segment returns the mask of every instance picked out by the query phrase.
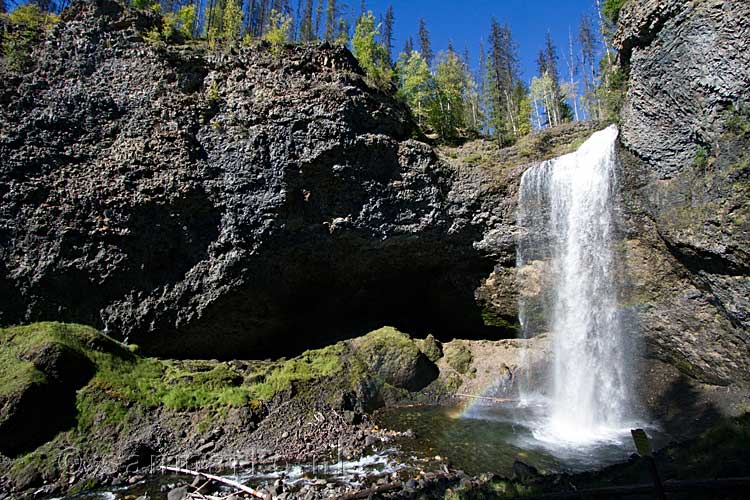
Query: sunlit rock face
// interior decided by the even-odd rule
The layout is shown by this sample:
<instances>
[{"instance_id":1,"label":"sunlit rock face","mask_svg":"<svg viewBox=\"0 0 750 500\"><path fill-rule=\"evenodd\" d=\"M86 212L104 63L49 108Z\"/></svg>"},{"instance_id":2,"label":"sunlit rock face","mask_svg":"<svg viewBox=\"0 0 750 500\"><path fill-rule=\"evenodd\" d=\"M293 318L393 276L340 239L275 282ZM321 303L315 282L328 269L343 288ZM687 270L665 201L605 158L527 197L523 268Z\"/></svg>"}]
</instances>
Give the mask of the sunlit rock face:
<instances>
[{"instance_id":1,"label":"sunlit rock face","mask_svg":"<svg viewBox=\"0 0 750 500\"><path fill-rule=\"evenodd\" d=\"M750 320L750 155L750 138L745 131L750 119L750 54L745 48L750 36L750 4L741 0L693 2L665 1L628 2L623 10L621 24L615 39L624 63L629 66L628 91L622 115L621 149L623 200L627 232L624 243L628 268L628 303L638 314L650 355L676 366L685 379L726 387L723 406L732 407L733 393L750 384L750 357L748 351Z\"/></svg>"}]
</instances>

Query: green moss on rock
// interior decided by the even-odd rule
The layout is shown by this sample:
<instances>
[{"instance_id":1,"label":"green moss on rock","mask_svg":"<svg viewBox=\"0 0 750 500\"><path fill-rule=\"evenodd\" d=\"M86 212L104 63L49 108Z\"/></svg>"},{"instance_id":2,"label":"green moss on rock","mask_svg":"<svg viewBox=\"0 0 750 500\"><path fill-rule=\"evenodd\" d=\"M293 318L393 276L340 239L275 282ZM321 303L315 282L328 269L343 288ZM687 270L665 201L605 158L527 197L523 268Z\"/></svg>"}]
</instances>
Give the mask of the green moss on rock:
<instances>
[{"instance_id":1,"label":"green moss on rock","mask_svg":"<svg viewBox=\"0 0 750 500\"><path fill-rule=\"evenodd\" d=\"M517 332L519 327L518 323L516 321L507 319L488 309L484 309L482 312L482 317L484 325L503 329L512 332Z\"/></svg>"},{"instance_id":2,"label":"green moss on rock","mask_svg":"<svg viewBox=\"0 0 750 500\"><path fill-rule=\"evenodd\" d=\"M413 391L421 389L437 378L439 371L436 366L419 348L416 342L407 335L392 327L384 327L352 342L357 356L367 369L386 383L396 387Z\"/></svg>"},{"instance_id":3,"label":"green moss on rock","mask_svg":"<svg viewBox=\"0 0 750 500\"><path fill-rule=\"evenodd\" d=\"M473 356L470 349L464 344L460 342L456 342L446 353L446 361L449 366L461 374L468 374L471 368L473 360Z\"/></svg>"},{"instance_id":4,"label":"green moss on rock","mask_svg":"<svg viewBox=\"0 0 750 500\"><path fill-rule=\"evenodd\" d=\"M434 336L430 334L425 339L417 341L417 344L419 348L425 355L429 359L433 362L437 362L443 356L443 352L442 345Z\"/></svg>"}]
</instances>

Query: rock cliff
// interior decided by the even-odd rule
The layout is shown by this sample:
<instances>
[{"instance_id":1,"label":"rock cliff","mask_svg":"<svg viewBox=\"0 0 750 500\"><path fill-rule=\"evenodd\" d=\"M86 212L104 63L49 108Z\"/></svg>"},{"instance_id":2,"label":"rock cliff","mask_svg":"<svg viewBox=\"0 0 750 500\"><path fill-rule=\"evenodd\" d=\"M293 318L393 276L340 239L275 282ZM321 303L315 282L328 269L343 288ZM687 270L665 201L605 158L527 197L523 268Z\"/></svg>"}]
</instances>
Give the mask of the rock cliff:
<instances>
[{"instance_id":1,"label":"rock cliff","mask_svg":"<svg viewBox=\"0 0 750 500\"><path fill-rule=\"evenodd\" d=\"M744 388L750 383L750 358L749 354L750 304L750 122L750 53L745 49L750 39L750 4L740 0L708 0L697 2L655 0L626 3L615 40L623 63L629 71L628 91L622 114L620 156L623 163L623 197L627 231L625 243L630 282L630 305L638 312L649 355L672 364L686 376L701 383Z\"/></svg>"},{"instance_id":2,"label":"rock cliff","mask_svg":"<svg viewBox=\"0 0 750 500\"><path fill-rule=\"evenodd\" d=\"M142 34L159 21L155 16L126 9L114 1L75 3L34 54L34 68L26 74L4 73L0 79L0 292L3 298L0 321L4 325L41 320L73 321L97 326L152 353L183 357L258 357L290 354L389 324L446 337L512 336L513 310L487 326L475 291L492 271L498 254L513 255L510 231L483 246L484 236L502 225L487 197L478 201L489 177L480 170L451 168L422 141L405 107L389 96L368 86L356 61L346 49L324 45L286 48L279 58L265 44L213 52L200 43L178 47L145 43Z\"/></svg>"}]
</instances>

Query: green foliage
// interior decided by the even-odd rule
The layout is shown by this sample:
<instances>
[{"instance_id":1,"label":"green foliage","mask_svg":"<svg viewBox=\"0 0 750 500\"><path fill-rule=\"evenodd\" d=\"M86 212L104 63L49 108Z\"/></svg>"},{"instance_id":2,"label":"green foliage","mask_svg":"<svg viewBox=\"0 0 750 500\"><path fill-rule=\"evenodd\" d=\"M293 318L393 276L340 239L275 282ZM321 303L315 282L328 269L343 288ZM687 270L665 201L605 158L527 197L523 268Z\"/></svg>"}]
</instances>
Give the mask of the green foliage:
<instances>
[{"instance_id":1,"label":"green foliage","mask_svg":"<svg viewBox=\"0 0 750 500\"><path fill-rule=\"evenodd\" d=\"M452 50L440 54L434 75L430 72L429 65L421 53L414 50L410 53L401 53L396 64L396 71L398 86L398 96L406 102L419 125L437 134L442 142L454 142L460 137L471 133L476 134L481 126L482 114L480 98L476 83L465 63Z\"/></svg>"},{"instance_id":2,"label":"green foliage","mask_svg":"<svg viewBox=\"0 0 750 500\"><path fill-rule=\"evenodd\" d=\"M604 0L602 8L602 13L612 24L616 24L619 20L620 12L627 0Z\"/></svg>"},{"instance_id":3,"label":"green foliage","mask_svg":"<svg viewBox=\"0 0 750 500\"><path fill-rule=\"evenodd\" d=\"M402 53L397 62L397 75L399 83L398 96L406 102L420 126L426 124L428 112L434 89L434 82L428 66L426 62L419 52L413 50L410 54Z\"/></svg>"},{"instance_id":4,"label":"green foliage","mask_svg":"<svg viewBox=\"0 0 750 500\"><path fill-rule=\"evenodd\" d=\"M698 168L703 169L707 167L709 162L710 152L708 148L704 146L700 146L696 151L696 156L695 154L693 165Z\"/></svg>"},{"instance_id":5,"label":"green foliage","mask_svg":"<svg viewBox=\"0 0 750 500\"><path fill-rule=\"evenodd\" d=\"M387 51L385 47L376 41L380 34L380 26L375 24L375 18L371 11L360 17L357 23L354 36L352 40L353 50L354 55L365 72L368 78L373 85L382 89L386 89L390 87L393 76L393 72L387 57Z\"/></svg>"},{"instance_id":6,"label":"green foliage","mask_svg":"<svg viewBox=\"0 0 750 500\"><path fill-rule=\"evenodd\" d=\"M122 356L130 355L125 349L92 328L78 325L68 325L57 323L37 323L32 325L0 329L0 395L7 395L22 389L33 382L45 382L45 375L34 367L31 362L25 361L31 353L39 351L45 346L51 344L58 344L79 351L86 351L98 355L99 351L115 352Z\"/></svg>"},{"instance_id":7,"label":"green foliage","mask_svg":"<svg viewBox=\"0 0 750 500\"><path fill-rule=\"evenodd\" d=\"M445 354L447 364L459 373L466 374L470 370L473 359L473 356L470 350L462 343L458 343L451 347Z\"/></svg>"},{"instance_id":8,"label":"green foliage","mask_svg":"<svg viewBox=\"0 0 750 500\"><path fill-rule=\"evenodd\" d=\"M208 101L212 104L218 102L220 98L218 84L216 80L213 80L210 85L207 92L207 97Z\"/></svg>"},{"instance_id":9,"label":"green foliage","mask_svg":"<svg viewBox=\"0 0 750 500\"><path fill-rule=\"evenodd\" d=\"M436 363L443 355L442 344L436 340L434 336L430 334L423 340L417 342L419 349L424 353L427 358Z\"/></svg>"},{"instance_id":10,"label":"green foliage","mask_svg":"<svg viewBox=\"0 0 750 500\"><path fill-rule=\"evenodd\" d=\"M161 21L161 28L157 27L152 28L144 34L144 41L152 44L156 44L160 42L170 42L181 41L192 37L194 27L196 18L196 7L192 5L185 5L175 12L170 12L162 16Z\"/></svg>"},{"instance_id":11,"label":"green foliage","mask_svg":"<svg viewBox=\"0 0 750 500\"><path fill-rule=\"evenodd\" d=\"M465 115L464 102L466 83L464 71L462 63L454 52L449 51L439 55L434 79L436 88L434 104L430 107L428 115L428 123L432 129L436 131L443 141L454 141L458 136L458 130L465 127L464 119Z\"/></svg>"},{"instance_id":12,"label":"green foliage","mask_svg":"<svg viewBox=\"0 0 750 500\"><path fill-rule=\"evenodd\" d=\"M521 137L531 133L533 129L531 119L533 111L533 105L532 100L527 92L524 92L519 104L518 121L518 133Z\"/></svg>"},{"instance_id":13,"label":"green foliage","mask_svg":"<svg viewBox=\"0 0 750 500\"><path fill-rule=\"evenodd\" d=\"M53 14L41 11L38 5L31 3L20 6L13 10L7 17L8 24L3 35L2 51L6 65L13 70L20 71L28 69L32 63L31 53L33 48L40 40L46 31L59 21L59 17Z\"/></svg>"},{"instance_id":14,"label":"green foliage","mask_svg":"<svg viewBox=\"0 0 750 500\"><path fill-rule=\"evenodd\" d=\"M170 21L168 24L173 32L176 32L184 38L190 38L192 35L196 19L196 8L194 4L182 6L176 13L171 13L166 16Z\"/></svg>"},{"instance_id":15,"label":"green foliage","mask_svg":"<svg viewBox=\"0 0 750 500\"><path fill-rule=\"evenodd\" d=\"M334 43L341 46L346 46L349 41L349 26L347 22L344 18L340 18L338 28L338 34L336 39Z\"/></svg>"},{"instance_id":16,"label":"green foliage","mask_svg":"<svg viewBox=\"0 0 750 500\"><path fill-rule=\"evenodd\" d=\"M159 44L162 40L162 32L158 27L154 27L146 32L143 36L144 41L152 45Z\"/></svg>"},{"instance_id":17,"label":"green foliage","mask_svg":"<svg viewBox=\"0 0 750 500\"><path fill-rule=\"evenodd\" d=\"M750 106L746 105L740 105L736 106L732 105L727 110L724 115L725 121L725 130L739 137L745 137L750 135Z\"/></svg>"},{"instance_id":18,"label":"green foliage","mask_svg":"<svg viewBox=\"0 0 750 500\"><path fill-rule=\"evenodd\" d=\"M599 118L608 122L615 123L619 122L620 113L623 105L627 89L628 76L625 69L613 63L610 66L610 61L615 61L615 56L609 57L605 56L600 62L602 78L602 83L596 90L596 95L602 107L602 116Z\"/></svg>"},{"instance_id":19,"label":"green foliage","mask_svg":"<svg viewBox=\"0 0 750 500\"><path fill-rule=\"evenodd\" d=\"M141 9L151 9L156 11L161 9L159 3L152 0L132 0L131 4L134 8Z\"/></svg>"},{"instance_id":20,"label":"green foliage","mask_svg":"<svg viewBox=\"0 0 750 500\"><path fill-rule=\"evenodd\" d=\"M253 393L258 399L265 400L270 399L277 393L288 389L293 386L297 387L304 383L323 378L329 377L339 372L342 368L341 359L343 347L340 343L323 349L308 351L298 357L282 363L267 374L262 382L253 387Z\"/></svg>"},{"instance_id":21,"label":"green foliage","mask_svg":"<svg viewBox=\"0 0 750 500\"><path fill-rule=\"evenodd\" d=\"M263 38L271 44L271 50L275 57L280 57L285 44L289 42L290 34L293 25L293 21L291 17L285 16L274 10L270 14L270 28Z\"/></svg>"},{"instance_id":22,"label":"green foliage","mask_svg":"<svg viewBox=\"0 0 750 500\"><path fill-rule=\"evenodd\" d=\"M222 21L222 36L224 41L228 43L234 42L240 38L243 18L242 6L239 0L227 0L227 1L224 7Z\"/></svg>"}]
</instances>

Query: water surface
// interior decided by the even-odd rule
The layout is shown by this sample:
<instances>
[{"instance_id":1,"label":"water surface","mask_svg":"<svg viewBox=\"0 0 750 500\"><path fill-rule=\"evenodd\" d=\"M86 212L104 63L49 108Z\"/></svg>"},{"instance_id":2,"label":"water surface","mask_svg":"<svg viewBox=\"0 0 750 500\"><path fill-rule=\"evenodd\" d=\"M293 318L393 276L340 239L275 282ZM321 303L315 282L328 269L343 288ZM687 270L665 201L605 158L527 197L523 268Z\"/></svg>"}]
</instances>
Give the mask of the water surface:
<instances>
[{"instance_id":1,"label":"water surface","mask_svg":"<svg viewBox=\"0 0 750 500\"><path fill-rule=\"evenodd\" d=\"M518 460L535 467L542 473L567 472L581 472L600 468L627 460L635 451L629 428L607 434L606 438L581 445L577 443L545 440L540 432L549 413L544 404L522 404L510 403L472 406L469 412L461 408L419 406L388 409L377 414L379 424L389 429L403 431L411 429L414 435L396 439L404 452L419 457L439 457L449 461L450 465L473 475L489 472L509 477L513 475L513 463ZM666 443L667 437L654 428L647 430L657 447Z\"/></svg>"}]
</instances>

